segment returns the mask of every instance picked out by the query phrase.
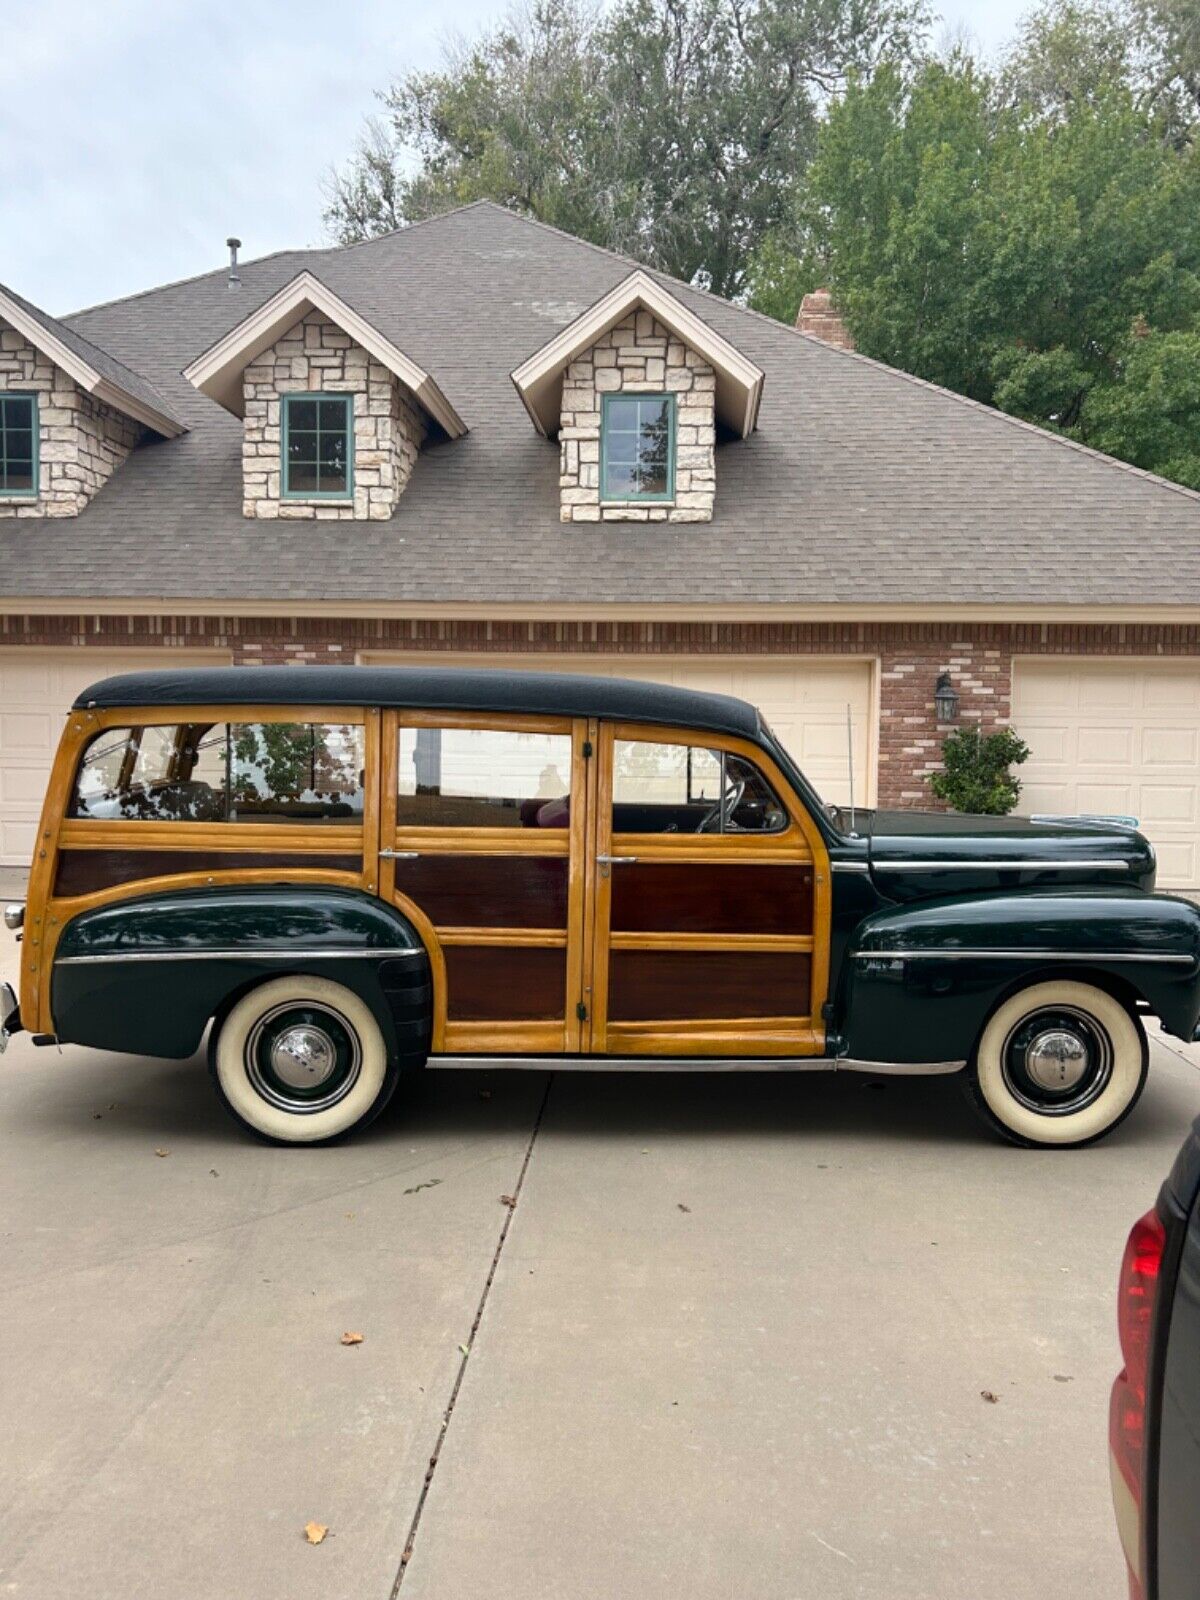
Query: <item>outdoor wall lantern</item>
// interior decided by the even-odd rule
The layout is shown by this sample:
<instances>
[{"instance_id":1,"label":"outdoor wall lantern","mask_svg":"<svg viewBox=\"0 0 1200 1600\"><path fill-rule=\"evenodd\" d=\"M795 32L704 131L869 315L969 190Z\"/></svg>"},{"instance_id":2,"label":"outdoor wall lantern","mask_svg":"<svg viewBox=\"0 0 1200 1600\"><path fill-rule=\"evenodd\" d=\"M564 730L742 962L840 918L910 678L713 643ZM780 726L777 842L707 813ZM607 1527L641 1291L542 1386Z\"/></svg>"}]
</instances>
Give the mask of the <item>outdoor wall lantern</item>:
<instances>
[{"instance_id":1,"label":"outdoor wall lantern","mask_svg":"<svg viewBox=\"0 0 1200 1600\"><path fill-rule=\"evenodd\" d=\"M942 672L937 679L935 689L935 702L937 721L941 723L951 723L957 720L960 696L953 686L949 672Z\"/></svg>"}]
</instances>

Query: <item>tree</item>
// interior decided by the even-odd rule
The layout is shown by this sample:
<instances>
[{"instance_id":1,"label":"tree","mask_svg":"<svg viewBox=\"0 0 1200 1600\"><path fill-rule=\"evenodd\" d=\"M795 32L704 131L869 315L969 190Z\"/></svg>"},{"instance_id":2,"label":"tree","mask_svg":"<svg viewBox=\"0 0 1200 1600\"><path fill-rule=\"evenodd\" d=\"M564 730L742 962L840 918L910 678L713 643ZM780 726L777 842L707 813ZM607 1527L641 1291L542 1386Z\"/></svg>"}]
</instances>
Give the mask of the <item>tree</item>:
<instances>
[{"instance_id":1,"label":"tree","mask_svg":"<svg viewBox=\"0 0 1200 1600\"><path fill-rule=\"evenodd\" d=\"M1193 485L1200 476L1200 420L1188 360L1200 324L1200 157L1194 145L1167 135L1166 113L1135 91L1111 34L1093 30L1091 62L1062 58L1074 86L1051 71L1044 51L1037 70L994 80L963 54L923 66L910 81L888 64L856 81L830 110L813 160L795 197L790 237L778 232L758 250L750 275L751 304L791 320L796 291L817 276L830 285L859 348L868 355ZM1012 99L1018 80L1034 99ZM1058 23L1071 10L1055 2Z\"/></svg>"},{"instance_id":2,"label":"tree","mask_svg":"<svg viewBox=\"0 0 1200 1600\"><path fill-rule=\"evenodd\" d=\"M609 10L593 11L581 0L536 0L469 44L449 50L439 70L405 74L382 95L387 117L371 119L351 160L328 183L325 222L339 242L353 242L478 198L489 198L728 296L742 291L748 258L765 235L783 222L796 182L815 148L820 112L854 72L868 72L883 59L914 60L927 28L926 0L618 0Z\"/></svg>"}]
</instances>

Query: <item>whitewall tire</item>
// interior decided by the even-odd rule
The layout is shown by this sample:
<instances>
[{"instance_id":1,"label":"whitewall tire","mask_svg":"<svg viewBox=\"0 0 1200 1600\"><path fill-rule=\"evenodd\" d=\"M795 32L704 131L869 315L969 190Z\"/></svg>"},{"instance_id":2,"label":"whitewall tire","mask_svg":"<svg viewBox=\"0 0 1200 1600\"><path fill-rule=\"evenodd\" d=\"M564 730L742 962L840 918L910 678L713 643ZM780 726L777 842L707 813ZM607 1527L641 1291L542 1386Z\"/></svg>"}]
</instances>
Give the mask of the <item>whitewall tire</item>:
<instances>
[{"instance_id":1,"label":"whitewall tire","mask_svg":"<svg viewBox=\"0 0 1200 1600\"><path fill-rule=\"evenodd\" d=\"M318 977L299 975L273 979L248 992L234 1005L214 1032L210 1047L210 1065L220 1095L230 1112L256 1135L277 1142L306 1145L337 1138L368 1121L384 1107L395 1086L396 1072L389 1062L386 1042L372 1009L361 997L342 985Z\"/></svg>"},{"instance_id":2,"label":"whitewall tire","mask_svg":"<svg viewBox=\"0 0 1200 1600\"><path fill-rule=\"evenodd\" d=\"M1144 1087L1148 1065L1148 1048L1142 1024L1118 999L1093 985L1064 979L1041 982L1016 992L1000 1005L984 1027L964 1080L969 1098L986 1120L1010 1141L1028 1145L1064 1147L1089 1143L1108 1133L1132 1110Z\"/></svg>"}]
</instances>

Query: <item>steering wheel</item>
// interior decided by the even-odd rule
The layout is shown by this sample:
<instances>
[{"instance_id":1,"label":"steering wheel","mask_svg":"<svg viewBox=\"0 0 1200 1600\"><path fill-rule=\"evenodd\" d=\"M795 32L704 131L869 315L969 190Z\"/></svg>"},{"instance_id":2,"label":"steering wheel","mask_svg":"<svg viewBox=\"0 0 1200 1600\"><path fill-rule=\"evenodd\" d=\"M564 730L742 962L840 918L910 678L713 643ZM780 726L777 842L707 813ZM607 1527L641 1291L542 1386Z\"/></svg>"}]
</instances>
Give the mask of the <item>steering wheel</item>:
<instances>
[{"instance_id":1,"label":"steering wheel","mask_svg":"<svg viewBox=\"0 0 1200 1600\"><path fill-rule=\"evenodd\" d=\"M705 815L696 828L696 833L723 832L740 804L747 786L747 781L745 777L734 779L727 791Z\"/></svg>"}]
</instances>

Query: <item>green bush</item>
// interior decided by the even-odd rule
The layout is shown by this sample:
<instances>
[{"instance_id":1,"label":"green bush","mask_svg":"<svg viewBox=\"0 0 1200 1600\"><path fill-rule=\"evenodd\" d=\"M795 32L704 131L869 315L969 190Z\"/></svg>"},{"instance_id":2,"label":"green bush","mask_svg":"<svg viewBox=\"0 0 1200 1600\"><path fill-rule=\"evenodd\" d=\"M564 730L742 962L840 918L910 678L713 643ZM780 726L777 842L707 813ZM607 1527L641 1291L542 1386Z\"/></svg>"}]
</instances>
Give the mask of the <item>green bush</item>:
<instances>
[{"instance_id":1,"label":"green bush","mask_svg":"<svg viewBox=\"0 0 1200 1600\"><path fill-rule=\"evenodd\" d=\"M957 729L948 734L941 747L945 771L931 773L929 781L934 795L958 812L1005 816L1015 808L1022 786L1009 769L1026 761L1030 752L1027 746L1010 727L985 735L977 724Z\"/></svg>"}]
</instances>

